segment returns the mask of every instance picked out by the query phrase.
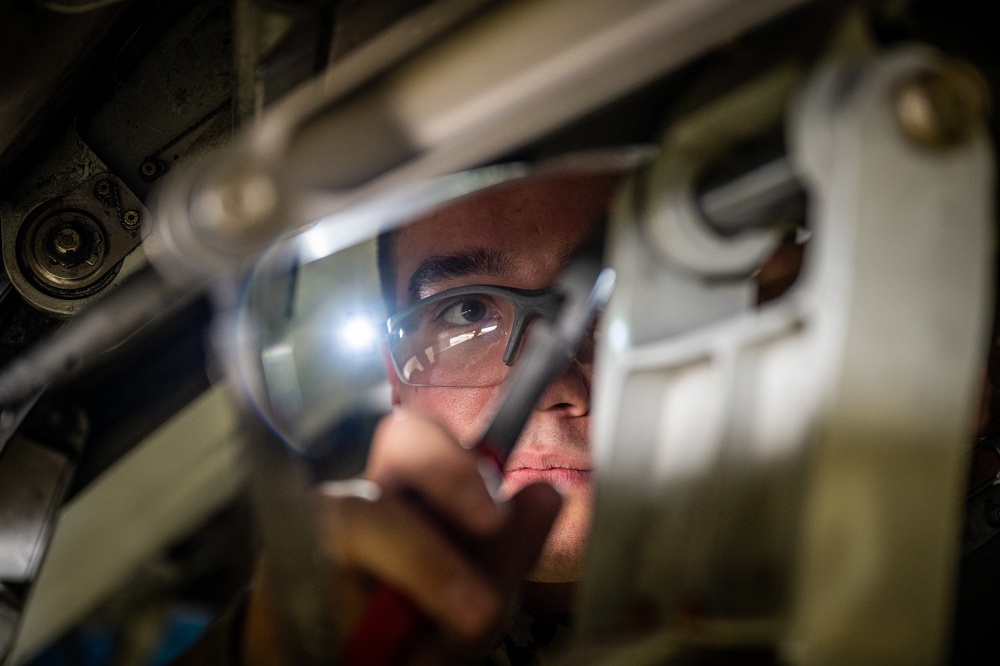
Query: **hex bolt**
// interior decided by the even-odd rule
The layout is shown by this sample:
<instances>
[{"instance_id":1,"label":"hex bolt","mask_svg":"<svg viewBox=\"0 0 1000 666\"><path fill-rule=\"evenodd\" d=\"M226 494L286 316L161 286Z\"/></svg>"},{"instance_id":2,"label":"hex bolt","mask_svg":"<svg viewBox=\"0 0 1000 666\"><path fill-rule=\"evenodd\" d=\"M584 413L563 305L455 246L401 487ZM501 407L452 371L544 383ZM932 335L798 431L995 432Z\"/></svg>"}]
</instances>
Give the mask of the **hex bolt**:
<instances>
[{"instance_id":1,"label":"hex bolt","mask_svg":"<svg viewBox=\"0 0 1000 666\"><path fill-rule=\"evenodd\" d=\"M918 145L933 149L944 149L961 145L971 138L983 125L988 115L990 103L988 88L979 72L971 66L961 61L949 61L934 69L926 69L911 73L898 82L893 92L893 112L897 123L907 137Z\"/></svg>"},{"instance_id":2,"label":"hex bolt","mask_svg":"<svg viewBox=\"0 0 1000 666\"><path fill-rule=\"evenodd\" d=\"M65 256L79 251L82 244L82 240L78 232L70 227L66 227L57 232L54 239L54 248L58 254Z\"/></svg>"},{"instance_id":3,"label":"hex bolt","mask_svg":"<svg viewBox=\"0 0 1000 666\"><path fill-rule=\"evenodd\" d=\"M112 183L108 180L102 180L97 183L95 190L96 194L100 197L107 197L111 195L113 190Z\"/></svg>"},{"instance_id":4,"label":"hex bolt","mask_svg":"<svg viewBox=\"0 0 1000 666\"><path fill-rule=\"evenodd\" d=\"M122 223L125 228L132 229L139 225L141 219L140 212L131 209L124 212L122 218Z\"/></svg>"}]
</instances>

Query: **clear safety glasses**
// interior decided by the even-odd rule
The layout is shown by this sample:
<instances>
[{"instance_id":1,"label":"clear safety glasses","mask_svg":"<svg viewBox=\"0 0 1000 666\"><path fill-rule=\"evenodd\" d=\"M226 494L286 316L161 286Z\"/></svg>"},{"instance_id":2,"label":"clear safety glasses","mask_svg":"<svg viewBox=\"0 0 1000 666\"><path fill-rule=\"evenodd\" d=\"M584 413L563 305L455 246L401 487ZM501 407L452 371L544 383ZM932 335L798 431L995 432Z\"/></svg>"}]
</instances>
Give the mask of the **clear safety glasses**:
<instances>
[{"instance_id":1,"label":"clear safety glasses","mask_svg":"<svg viewBox=\"0 0 1000 666\"><path fill-rule=\"evenodd\" d=\"M388 347L398 376L405 384L417 386L462 387L478 387L495 385L502 381L516 358L521 339L530 320L537 315L552 321L563 299L554 289L524 290L488 285L473 285L450 289L420 300L388 318Z\"/></svg>"}]
</instances>

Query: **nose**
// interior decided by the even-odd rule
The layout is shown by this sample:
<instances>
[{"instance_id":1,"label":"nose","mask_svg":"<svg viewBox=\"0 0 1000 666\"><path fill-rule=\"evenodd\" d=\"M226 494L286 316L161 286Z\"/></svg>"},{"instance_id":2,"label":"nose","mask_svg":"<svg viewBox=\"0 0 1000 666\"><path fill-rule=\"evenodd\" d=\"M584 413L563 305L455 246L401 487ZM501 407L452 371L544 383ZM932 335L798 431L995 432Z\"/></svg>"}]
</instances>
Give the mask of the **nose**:
<instances>
[{"instance_id":1,"label":"nose","mask_svg":"<svg viewBox=\"0 0 1000 666\"><path fill-rule=\"evenodd\" d=\"M593 370L592 351L592 343L588 338L565 369L547 388L543 393L536 406L537 411L556 413L563 416L572 417L585 416L589 414L591 386Z\"/></svg>"}]
</instances>

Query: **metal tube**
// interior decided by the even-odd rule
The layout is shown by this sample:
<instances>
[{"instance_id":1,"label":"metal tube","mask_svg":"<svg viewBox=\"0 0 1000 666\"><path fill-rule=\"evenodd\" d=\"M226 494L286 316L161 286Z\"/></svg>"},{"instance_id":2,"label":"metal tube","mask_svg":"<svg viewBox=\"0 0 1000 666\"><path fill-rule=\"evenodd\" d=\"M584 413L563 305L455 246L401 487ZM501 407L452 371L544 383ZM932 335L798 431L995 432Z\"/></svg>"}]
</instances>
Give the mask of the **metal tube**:
<instances>
[{"instance_id":1,"label":"metal tube","mask_svg":"<svg viewBox=\"0 0 1000 666\"><path fill-rule=\"evenodd\" d=\"M181 180L161 198L163 206L147 240L153 263L168 264L163 271L171 276L216 275L243 265L279 234L308 222L299 216L310 206L295 206L317 189L338 192L330 214L399 184L434 177L485 163L541 137L661 77L700 54L808 0L630 0L582 3L577 0L539 0L503 3L407 62L359 88L337 86L335 72L304 88L265 117L247 140L220 156L196 177Z\"/></svg>"},{"instance_id":2,"label":"metal tube","mask_svg":"<svg viewBox=\"0 0 1000 666\"><path fill-rule=\"evenodd\" d=\"M805 193L787 157L782 156L762 164L724 183L696 195L698 205L708 225L724 235L732 235L744 230L780 223L775 215L801 205Z\"/></svg>"}]
</instances>

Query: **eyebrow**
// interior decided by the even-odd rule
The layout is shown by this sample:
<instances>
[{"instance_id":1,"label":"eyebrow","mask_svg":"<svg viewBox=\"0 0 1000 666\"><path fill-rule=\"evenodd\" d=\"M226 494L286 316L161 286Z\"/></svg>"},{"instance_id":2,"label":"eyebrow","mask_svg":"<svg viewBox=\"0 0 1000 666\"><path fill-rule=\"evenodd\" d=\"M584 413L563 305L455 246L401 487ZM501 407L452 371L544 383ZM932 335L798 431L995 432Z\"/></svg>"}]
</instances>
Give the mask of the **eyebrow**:
<instances>
[{"instance_id":1,"label":"eyebrow","mask_svg":"<svg viewBox=\"0 0 1000 666\"><path fill-rule=\"evenodd\" d=\"M512 274L515 264L514 259L507 253L496 249L477 248L448 255L433 256L421 262L408 281L408 296L411 303L427 295L426 290L433 285L444 280L476 275L487 275L502 279Z\"/></svg>"}]
</instances>

